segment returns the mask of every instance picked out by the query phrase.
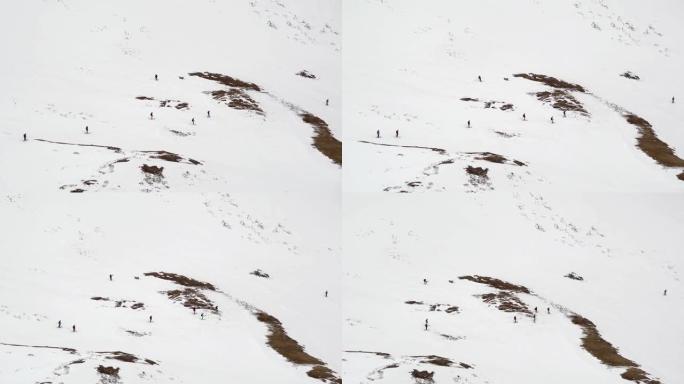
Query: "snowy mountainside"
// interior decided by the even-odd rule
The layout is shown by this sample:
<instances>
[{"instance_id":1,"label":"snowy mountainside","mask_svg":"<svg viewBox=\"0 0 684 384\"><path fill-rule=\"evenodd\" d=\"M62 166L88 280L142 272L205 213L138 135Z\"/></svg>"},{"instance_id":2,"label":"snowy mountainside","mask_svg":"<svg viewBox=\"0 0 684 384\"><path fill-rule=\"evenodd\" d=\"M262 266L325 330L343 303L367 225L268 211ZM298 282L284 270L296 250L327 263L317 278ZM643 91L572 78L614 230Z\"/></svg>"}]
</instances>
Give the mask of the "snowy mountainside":
<instances>
[{"instance_id":1,"label":"snowy mountainside","mask_svg":"<svg viewBox=\"0 0 684 384\"><path fill-rule=\"evenodd\" d=\"M0 104L4 122L0 130L1 255L0 287L0 382L105 383L184 382L328 382L339 382L340 318L339 274L341 244L339 218L341 149L340 88L340 14L338 2L300 1L202 1L100 2L59 0L18 2L1 16L2 46L7 58L1 65L3 89Z\"/></svg>"},{"instance_id":2,"label":"snowy mountainside","mask_svg":"<svg viewBox=\"0 0 684 384\"><path fill-rule=\"evenodd\" d=\"M343 3L343 23L359 27L345 28L343 64L345 145L344 191L343 372L346 381L362 383L577 383L677 383L684 379L680 356L684 355L682 261L679 243L684 231L684 143L681 66L684 56L680 18L684 10L678 2L590 1L447 2L357 1Z\"/></svg>"}]
</instances>

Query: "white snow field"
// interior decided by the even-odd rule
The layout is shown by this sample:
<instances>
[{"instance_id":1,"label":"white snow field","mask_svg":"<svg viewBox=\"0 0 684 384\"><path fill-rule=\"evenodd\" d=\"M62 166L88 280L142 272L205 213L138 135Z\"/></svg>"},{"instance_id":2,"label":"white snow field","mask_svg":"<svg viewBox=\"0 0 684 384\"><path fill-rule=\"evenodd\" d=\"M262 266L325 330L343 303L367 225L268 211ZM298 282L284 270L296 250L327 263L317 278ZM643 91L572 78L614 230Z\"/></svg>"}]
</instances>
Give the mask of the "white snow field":
<instances>
[{"instance_id":1,"label":"white snow field","mask_svg":"<svg viewBox=\"0 0 684 384\"><path fill-rule=\"evenodd\" d=\"M682 244L684 236L684 179L684 124L684 42L684 3L676 1L561 0L557 1L344 1L343 6L343 113L345 166L343 172L343 378L350 383L684 383L684 306ZM637 146L639 137L651 156Z\"/></svg>"},{"instance_id":2,"label":"white snow field","mask_svg":"<svg viewBox=\"0 0 684 384\"><path fill-rule=\"evenodd\" d=\"M341 363L341 220L341 145L329 135L341 136L341 2L262 0L240 1L151 1L30 0L4 3L0 15L0 117L0 383L339 383ZM322 138L322 152L312 145L315 137ZM295 75L304 69L316 78Z\"/></svg>"}]
</instances>

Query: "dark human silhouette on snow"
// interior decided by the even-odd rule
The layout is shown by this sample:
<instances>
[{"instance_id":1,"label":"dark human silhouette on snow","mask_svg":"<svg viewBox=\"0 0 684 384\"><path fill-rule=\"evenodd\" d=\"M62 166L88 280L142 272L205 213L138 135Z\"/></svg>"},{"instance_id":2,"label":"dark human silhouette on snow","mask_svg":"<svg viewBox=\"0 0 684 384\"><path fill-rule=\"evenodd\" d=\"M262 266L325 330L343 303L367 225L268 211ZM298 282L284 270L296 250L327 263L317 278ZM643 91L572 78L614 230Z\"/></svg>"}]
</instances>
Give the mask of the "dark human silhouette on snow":
<instances>
[{"instance_id":1,"label":"dark human silhouette on snow","mask_svg":"<svg viewBox=\"0 0 684 384\"><path fill-rule=\"evenodd\" d=\"M552 116L550 119L551 124L555 123L554 122L554 118Z\"/></svg>"},{"instance_id":2,"label":"dark human silhouette on snow","mask_svg":"<svg viewBox=\"0 0 684 384\"><path fill-rule=\"evenodd\" d=\"M328 292L326 289L324 296L327 298L328 296Z\"/></svg>"},{"instance_id":3,"label":"dark human silhouette on snow","mask_svg":"<svg viewBox=\"0 0 684 384\"><path fill-rule=\"evenodd\" d=\"M395 137L398 138L399 136L399 132L398 128L395 132Z\"/></svg>"},{"instance_id":4,"label":"dark human silhouette on snow","mask_svg":"<svg viewBox=\"0 0 684 384\"><path fill-rule=\"evenodd\" d=\"M376 138L380 138L380 132L378 129L376 132Z\"/></svg>"},{"instance_id":5,"label":"dark human silhouette on snow","mask_svg":"<svg viewBox=\"0 0 684 384\"><path fill-rule=\"evenodd\" d=\"M85 133L88 134L89 132L89 128L87 125L85 128Z\"/></svg>"},{"instance_id":6,"label":"dark human silhouette on snow","mask_svg":"<svg viewBox=\"0 0 684 384\"><path fill-rule=\"evenodd\" d=\"M109 274L109 280L112 281L113 279L113 275L111 274Z\"/></svg>"},{"instance_id":7,"label":"dark human silhouette on snow","mask_svg":"<svg viewBox=\"0 0 684 384\"><path fill-rule=\"evenodd\" d=\"M482 82L482 79L480 75L478 75L478 78L479 82Z\"/></svg>"},{"instance_id":8,"label":"dark human silhouette on snow","mask_svg":"<svg viewBox=\"0 0 684 384\"><path fill-rule=\"evenodd\" d=\"M155 81L158 81L158 76L156 73L155 75L154 78L155 76Z\"/></svg>"},{"instance_id":9,"label":"dark human silhouette on snow","mask_svg":"<svg viewBox=\"0 0 684 384\"><path fill-rule=\"evenodd\" d=\"M471 127L471 123L469 119L467 122L467 127L470 128Z\"/></svg>"},{"instance_id":10,"label":"dark human silhouette on snow","mask_svg":"<svg viewBox=\"0 0 684 384\"><path fill-rule=\"evenodd\" d=\"M209 109L207 112L207 118L210 118L211 116Z\"/></svg>"},{"instance_id":11,"label":"dark human silhouette on snow","mask_svg":"<svg viewBox=\"0 0 684 384\"><path fill-rule=\"evenodd\" d=\"M25 132L23 135L23 141L27 141L27 136Z\"/></svg>"},{"instance_id":12,"label":"dark human silhouette on snow","mask_svg":"<svg viewBox=\"0 0 684 384\"><path fill-rule=\"evenodd\" d=\"M195 126L195 121L194 116L191 120L193 126L194 124Z\"/></svg>"},{"instance_id":13,"label":"dark human silhouette on snow","mask_svg":"<svg viewBox=\"0 0 684 384\"><path fill-rule=\"evenodd\" d=\"M424 326L426 331L427 331L429 326L427 317L425 320L425 322Z\"/></svg>"},{"instance_id":14,"label":"dark human silhouette on snow","mask_svg":"<svg viewBox=\"0 0 684 384\"><path fill-rule=\"evenodd\" d=\"M150 315L149 318L149 322L152 323L152 315Z\"/></svg>"},{"instance_id":15,"label":"dark human silhouette on snow","mask_svg":"<svg viewBox=\"0 0 684 384\"><path fill-rule=\"evenodd\" d=\"M522 116L524 121L526 121L526 115L524 112Z\"/></svg>"},{"instance_id":16,"label":"dark human silhouette on snow","mask_svg":"<svg viewBox=\"0 0 684 384\"><path fill-rule=\"evenodd\" d=\"M326 106L330 105L329 104L329 99L326 99Z\"/></svg>"},{"instance_id":17,"label":"dark human silhouette on snow","mask_svg":"<svg viewBox=\"0 0 684 384\"><path fill-rule=\"evenodd\" d=\"M75 324L73 325L72 326L72 332L76 332L76 328Z\"/></svg>"},{"instance_id":18,"label":"dark human silhouette on snow","mask_svg":"<svg viewBox=\"0 0 684 384\"><path fill-rule=\"evenodd\" d=\"M58 328L62 328L61 327L62 323L61 325L61 320L59 320L58 323Z\"/></svg>"},{"instance_id":19,"label":"dark human silhouette on snow","mask_svg":"<svg viewBox=\"0 0 684 384\"><path fill-rule=\"evenodd\" d=\"M150 112L150 119L153 120L154 118L153 112Z\"/></svg>"}]
</instances>

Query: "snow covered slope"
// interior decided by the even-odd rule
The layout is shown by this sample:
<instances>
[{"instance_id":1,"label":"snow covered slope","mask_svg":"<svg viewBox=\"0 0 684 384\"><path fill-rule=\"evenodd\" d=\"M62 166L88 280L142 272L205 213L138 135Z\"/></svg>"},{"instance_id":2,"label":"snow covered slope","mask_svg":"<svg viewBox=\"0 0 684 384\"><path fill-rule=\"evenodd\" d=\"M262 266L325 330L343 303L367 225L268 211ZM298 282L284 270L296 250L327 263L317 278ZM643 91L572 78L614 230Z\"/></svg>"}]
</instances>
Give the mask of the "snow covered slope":
<instances>
[{"instance_id":1,"label":"snow covered slope","mask_svg":"<svg viewBox=\"0 0 684 384\"><path fill-rule=\"evenodd\" d=\"M32 0L6 4L0 18L1 64L0 135L0 383L122 383L275 382L294 383L337 382L340 365L340 241L341 145L333 136L340 136L340 3L336 1L141 1Z\"/></svg>"},{"instance_id":2,"label":"snow covered slope","mask_svg":"<svg viewBox=\"0 0 684 384\"><path fill-rule=\"evenodd\" d=\"M684 302L681 243L684 232L684 142L681 69L684 62L683 4L673 1L652 2L605 0L543 1L352 1L343 3L343 63L345 148L344 189L343 375L350 383L573 383L684 382Z\"/></svg>"}]
</instances>

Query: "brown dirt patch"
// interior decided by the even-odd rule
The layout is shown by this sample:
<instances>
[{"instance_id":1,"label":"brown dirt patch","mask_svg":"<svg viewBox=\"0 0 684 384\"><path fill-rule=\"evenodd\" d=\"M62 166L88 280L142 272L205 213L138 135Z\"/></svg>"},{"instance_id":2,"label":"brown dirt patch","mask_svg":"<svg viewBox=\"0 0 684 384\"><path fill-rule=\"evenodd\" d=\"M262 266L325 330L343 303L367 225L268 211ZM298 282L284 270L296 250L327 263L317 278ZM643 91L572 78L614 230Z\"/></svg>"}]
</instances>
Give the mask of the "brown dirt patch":
<instances>
[{"instance_id":1,"label":"brown dirt patch","mask_svg":"<svg viewBox=\"0 0 684 384\"><path fill-rule=\"evenodd\" d=\"M528 315L532 315L532 312L526 304L518 297L515 294L508 291L498 291L500 292L480 295L480 296L485 303L496 306L500 310L506 312L511 312L520 313Z\"/></svg>"},{"instance_id":2,"label":"brown dirt patch","mask_svg":"<svg viewBox=\"0 0 684 384\"><path fill-rule=\"evenodd\" d=\"M117 367L107 367L101 365L97 367L97 372L101 374L118 378L119 376L119 368Z\"/></svg>"},{"instance_id":3,"label":"brown dirt patch","mask_svg":"<svg viewBox=\"0 0 684 384\"><path fill-rule=\"evenodd\" d=\"M684 167L684 160L676 155L673 149L664 142L658 138L650 123L644 119L634 114L628 113L622 115L629 123L637 127L640 135L637 139L637 146L646 154L659 164L668 167Z\"/></svg>"},{"instance_id":4,"label":"brown dirt patch","mask_svg":"<svg viewBox=\"0 0 684 384\"><path fill-rule=\"evenodd\" d=\"M208 72L194 72L189 74L189 76L194 76L217 82L230 87L240 88L245 89L257 91L261 91L261 88L257 85L253 83L247 82L231 77L231 76Z\"/></svg>"},{"instance_id":5,"label":"brown dirt patch","mask_svg":"<svg viewBox=\"0 0 684 384\"><path fill-rule=\"evenodd\" d=\"M526 164L520 161L516 160L510 160L503 156L495 153L487 152L465 152L469 154L477 155L476 160L488 161L489 162L501 164L510 164L520 166L525 166Z\"/></svg>"},{"instance_id":6,"label":"brown dirt patch","mask_svg":"<svg viewBox=\"0 0 684 384\"><path fill-rule=\"evenodd\" d=\"M434 372L424 371L420 371L416 369L412 370L411 375L413 378L422 380L424 382L433 382Z\"/></svg>"},{"instance_id":7,"label":"brown dirt patch","mask_svg":"<svg viewBox=\"0 0 684 384\"><path fill-rule=\"evenodd\" d=\"M488 169L479 167L478 167L469 166L465 168L467 173L471 175L480 177L484 178L488 178Z\"/></svg>"},{"instance_id":8,"label":"brown dirt patch","mask_svg":"<svg viewBox=\"0 0 684 384\"><path fill-rule=\"evenodd\" d=\"M581 113L582 115L589 116L589 114L584 107L583 104L568 92L564 90L557 90L559 89L550 92L548 91L537 92L535 95L539 101L550 104L555 109L563 111L575 111Z\"/></svg>"},{"instance_id":9,"label":"brown dirt patch","mask_svg":"<svg viewBox=\"0 0 684 384\"><path fill-rule=\"evenodd\" d=\"M250 274L258 277L266 278L270 278L270 274L266 273L259 269L256 270L251 272L250 273Z\"/></svg>"},{"instance_id":10,"label":"brown dirt patch","mask_svg":"<svg viewBox=\"0 0 684 384\"><path fill-rule=\"evenodd\" d=\"M484 284L496 289L516 292L529 294L532 292L525 287L521 285L517 285L495 278L477 275L469 275L467 276L460 276L459 279L466 280L482 284Z\"/></svg>"},{"instance_id":11,"label":"brown dirt patch","mask_svg":"<svg viewBox=\"0 0 684 384\"><path fill-rule=\"evenodd\" d=\"M312 356L305 352L304 347L300 345L297 341L289 337L282 324L278 319L262 311L257 311L256 316L260 322L267 324L269 331L267 343L278 353L292 363L300 365L325 365L322 361Z\"/></svg>"},{"instance_id":12,"label":"brown dirt patch","mask_svg":"<svg viewBox=\"0 0 684 384\"><path fill-rule=\"evenodd\" d=\"M421 301L420 301L408 300L410 301L405 301L405 304L414 305L421 305L425 304Z\"/></svg>"},{"instance_id":13,"label":"brown dirt patch","mask_svg":"<svg viewBox=\"0 0 684 384\"><path fill-rule=\"evenodd\" d=\"M316 79L316 76L306 70L302 70L302 71L296 73L296 75L307 78L312 79Z\"/></svg>"},{"instance_id":14,"label":"brown dirt patch","mask_svg":"<svg viewBox=\"0 0 684 384\"><path fill-rule=\"evenodd\" d=\"M628 79L636 80L640 80L640 77L630 71L627 71L619 75Z\"/></svg>"},{"instance_id":15,"label":"brown dirt patch","mask_svg":"<svg viewBox=\"0 0 684 384\"><path fill-rule=\"evenodd\" d=\"M329 368L321 365L318 365L311 368L307 373L308 376L322 381L327 383L336 384L342 384L342 378L337 377L336 373Z\"/></svg>"},{"instance_id":16,"label":"brown dirt patch","mask_svg":"<svg viewBox=\"0 0 684 384\"><path fill-rule=\"evenodd\" d=\"M573 272L563 276L574 280L580 281L582 281L584 280L583 277Z\"/></svg>"},{"instance_id":17,"label":"brown dirt patch","mask_svg":"<svg viewBox=\"0 0 684 384\"><path fill-rule=\"evenodd\" d=\"M415 356L413 357L422 358L426 358L420 362L422 363L435 365L447 367L451 366L455 363L454 362L447 358L435 355L430 355L426 356Z\"/></svg>"},{"instance_id":18,"label":"brown dirt patch","mask_svg":"<svg viewBox=\"0 0 684 384\"><path fill-rule=\"evenodd\" d=\"M163 174L162 174L164 167L151 166L146 164L143 164L140 168L144 173L151 174L156 176L163 177Z\"/></svg>"},{"instance_id":19,"label":"brown dirt patch","mask_svg":"<svg viewBox=\"0 0 684 384\"><path fill-rule=\"evenodd\" d=\"M594 323L578 314L574 314L569 317L573 323L581 327L583 331L582 343L582 347L595 357L608 366L619 367L634 367L638 366L636 363L620 355L617 349L609 342L602 338Z\"/></svg>"},{"instance_id":20,"label":"brown dirt patch","mask_svg":"<svg viewBox=\"0 0 684 384\"><path fill-rule=\"evenodd\" d=\"M513 74L514 77L524 78L532 81L539 82L551 87L559 89L564 89L572 91L577 91L583 93L587 91L581 86L577 84L573 84L553 77L539 74L529 73L521 73L519 74Z\"/></svg>"},{"instance_id":21,"label":"brown dirt patch","mask_svg":"<svg viewBox=\"0 0 684 384\"><path fill-rule=\"evenodd\" d=\"M85 190L81 188L77 188L70 191L72 193L81 193L85 192Z\"/></svg>"},{"instance_id":22,"label":"brown dirt patch","mask_svg":"<svg viewBox=\"0 0 684 384\"><path fill-rule=\"evenodd\" d=\"M136 99L139 100L154 100L154 98L145 96L137 96Z\"/></svg>"},{"instance_id":23,"label":"brown dirt patch","mask_svg":"<svg viewBox=\"0 0 684 384\"><path fill-rule=\"evenodd\" d=\"M104 297L94 296L96 297L91 297L91 300L100 301L108 301L111 299Z\"/></svg>"},{"instance_id":24,"label":"brown dirt patch","mask_svg":"<svg viewBox=\"0 0 684 384\"><path fill-rule=\"evenodd\" d=\"M228 90L219 90L207 92L209 94L216 100L226 102L229 107L240 110L250 110L262 115L264 115L264 112L257 102L243 90L238 88L232 88Z\"/></svg>"},{"instance_id":25,"label":"brown dirt patch","mask_svg":"<svg viewBox=\"0 0 684 384\"><path fill-rule=\"evenodd\" d=\"M182 286L191 287L216 291L216 288L212 284L204 282L199 281L185 276L173 273L163 272L149 272L143 274L146 276L150 276L165 280L171 281Z\"/></svg>"},{"instance_id":26,"label":"brown dirt patch","mask_svg":"<svg viewBox=\"0 0 684 384\"><path fill-rule=\"evenodd\" d=\"M186 288L181 290L176 290L166 291L167 297L173 301L181 302L183 306L188 308L203 309L208 310L216 314L218 313L215 304L201 292L194 288Z\"/></svg>"},{"instance_id":27,"label":"brown dirt patch","mask_svg":"<svg viewBox=\"0 0 684 384\"><path fill-rule=\"evenodd\" d=\"M514 107L513 104L507 103L505 104L503 104L499 109L504 111L509 110L513 110Z\"/></svg>"},{"instance_id":28,"label":"brown dirt patch","mask_svg":"<svg viewBox=\"0 0 684 384\"><path fill-rule=\"evenodd\" d=\"M340 166L342 165L342 143L333 136L326 122L320 118L308 112L301 112L299 115L305 123L311 125L314 129L315 134L313 138L313 145L317 150L330 159L336 164Z\"/></svg>"},{"instance_id":29,"label":"brown dirt patch","mask_svg":"<svg viewBox=\"0 0 684 384\"><path fill-rule=\"evenodd\" d=\"M684 182L684 172L680 173L678 176L677 174L678 179L683 180Z\"/></svg>"},{"instance_id":30,"label":"brown dirt patch","mask_svg":"<svg viewBox=\"0 0 684 384\"><path fill-rule=\"evenodd\" d=\"M479 102L480 100L476 98L466 97L464 97L460 99L461 101L472 102Z\"/></svg>"}]
</instances>

